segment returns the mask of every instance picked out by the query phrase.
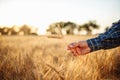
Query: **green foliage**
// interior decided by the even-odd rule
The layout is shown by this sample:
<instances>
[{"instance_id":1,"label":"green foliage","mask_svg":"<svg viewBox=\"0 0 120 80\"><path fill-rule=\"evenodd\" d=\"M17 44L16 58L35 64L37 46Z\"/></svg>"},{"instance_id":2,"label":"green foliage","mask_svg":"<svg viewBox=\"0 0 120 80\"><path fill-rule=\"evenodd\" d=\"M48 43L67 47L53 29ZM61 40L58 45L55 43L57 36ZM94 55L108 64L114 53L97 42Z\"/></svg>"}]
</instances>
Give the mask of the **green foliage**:
<instances>
[{"instance_id":1,"label":"green foliage","mask_svg":"<svg viewBox=\"0 0 120 80\"><path fill-rule=\"evenodd\" d=\"M66 33L69 34L74 34L74 30L77 26L75 23L71 22L67 21L69 22L59 22L51 24L47 30L47 32L50 32L52 34L57 34L58 32L58 27L62 28L60 29L65 29Z\"/></svg>"},{"instance_id":2,"label":"green foliage","mask_svg":"<svg viewBox=\"0 0 120 80\"><path fill-rule=\"evenodd\" d=\"M99 25L95 23L97 22L95 21L89 21L88 23L84 23L84 24L79 26L78 28L78 32L79 31L83 29L86 31L87 31L87 35L91 35L92 34L92 30L95 29L99 29Z\"/></svg>"},{"instance_id":3,"label":"green foliage","mask_svg":"<svg viewBox=\"0 0 120 80\"><path fill-rule=\"evenodd\" d=\"M88 36L89 35L91 35L93 29L99 29L99 25L95 23L97 22L95 21L90 21L87 23L85 23L81 25L77 25L76 23L68 21L69 22L59 22L51 24L47 30L47 32L50 32L52 34L57 34L58 32L57 33L58 27L59 25L61 28L61 30L64 29L67 35L71 35L76 34L74 32L76 28L78 31L84 30L87 31Z\"/></svg>"}]
</instances>

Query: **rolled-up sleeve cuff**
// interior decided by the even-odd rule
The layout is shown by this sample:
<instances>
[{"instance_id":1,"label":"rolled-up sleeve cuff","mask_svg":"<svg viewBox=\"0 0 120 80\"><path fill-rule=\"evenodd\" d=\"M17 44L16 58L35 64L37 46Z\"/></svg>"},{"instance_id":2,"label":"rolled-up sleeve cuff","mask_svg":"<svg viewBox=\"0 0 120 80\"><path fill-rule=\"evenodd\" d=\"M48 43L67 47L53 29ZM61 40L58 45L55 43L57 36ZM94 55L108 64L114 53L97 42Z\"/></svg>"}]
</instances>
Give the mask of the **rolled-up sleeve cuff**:
<instances>
[{"instance_id":1,"label":"rolled-up sleeve cuff","mask_svg":"<svg viewBox=\"0 0 120 80\"><path fill-rule=\"evenodd\" d=\"M93 39L88 39L87 41L89 48L90 46L91 51L90 52L96 51L102 49L102 45L100 39L98 38L91 38Z\"/></svg>"}]
</instances>

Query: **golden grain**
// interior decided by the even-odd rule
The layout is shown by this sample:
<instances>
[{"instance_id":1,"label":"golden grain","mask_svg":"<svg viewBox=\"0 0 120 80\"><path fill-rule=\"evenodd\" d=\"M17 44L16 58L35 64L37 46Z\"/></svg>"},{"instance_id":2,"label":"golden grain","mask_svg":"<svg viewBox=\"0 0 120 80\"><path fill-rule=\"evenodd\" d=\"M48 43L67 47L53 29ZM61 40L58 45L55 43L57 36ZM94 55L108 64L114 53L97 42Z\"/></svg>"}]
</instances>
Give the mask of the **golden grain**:
<instances>
[{"instance_id":1,"label":"golden grain","mask_svg":"<svg viewBox=\"0 0 120 80\"><path fill-rule=\"evenodd\" d=\"M80 40L84 40L92 37L90 36L64 36L64 40L63 38L57 39L47 38L43 36L10 36L0 36L3 38L0 38L0 80L115 80L120 79L120 73L119 75L120 69L120 58L119 60L120 54L119 55L120 49L120 47L108 50L102 50L90 53L91 54L79 56L75 57L71 55L70 56L70 52L67 52L65 49L68 43L69 44L71 42Z\"/></svg>"}]
</instances>

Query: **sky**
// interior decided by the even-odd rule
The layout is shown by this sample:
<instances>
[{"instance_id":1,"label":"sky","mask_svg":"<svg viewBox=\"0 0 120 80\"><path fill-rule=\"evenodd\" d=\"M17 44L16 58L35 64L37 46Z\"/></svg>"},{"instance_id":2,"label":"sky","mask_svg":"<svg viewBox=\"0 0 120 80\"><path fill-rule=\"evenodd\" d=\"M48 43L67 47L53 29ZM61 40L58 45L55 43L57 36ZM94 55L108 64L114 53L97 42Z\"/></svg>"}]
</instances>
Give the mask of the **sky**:
<instances>
[{"instance_id":1,"label":"sky","mask_svg":"<svg viewBox=\"0 0 120 80\"><path fill-rule=\"evenodd\" d=\"M118 21L120 18L120 0L0 0L0 26L5 26L20 25L27 24L31 26L35 27L39 29L39 33L41 34L45 34L45 32L48 27L51 23L63 21L68 22L66 21L71 21L76 23L77 24L82 24L90 20L96 20L99 25L101 26L100 31L102 31L106 26L110 26L113 22Z\"/></svg>"}]
</instances>

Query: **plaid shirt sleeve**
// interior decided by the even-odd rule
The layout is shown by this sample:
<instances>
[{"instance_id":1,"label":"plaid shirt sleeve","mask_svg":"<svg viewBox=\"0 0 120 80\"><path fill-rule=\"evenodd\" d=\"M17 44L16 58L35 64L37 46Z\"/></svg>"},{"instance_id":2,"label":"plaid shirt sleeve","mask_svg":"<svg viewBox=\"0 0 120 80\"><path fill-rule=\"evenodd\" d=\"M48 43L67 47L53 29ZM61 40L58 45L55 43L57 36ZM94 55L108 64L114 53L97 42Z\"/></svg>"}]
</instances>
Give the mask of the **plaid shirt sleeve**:
<instances>
[{"instance_id":1,"label":"plaid shirt sleeve","mask_svg":"<svg viewBox=\"0 0 120 80\"><path fill-rule=\"evenodd\" d=\"M120 46L120 19L117 23L113 23L110 29L104 33L99 35L98 37L90 39L87 40L88 45L91 49L91 52L94 51L102 49L110 49L115 47Z\"/></svg>"}]
</instances>

